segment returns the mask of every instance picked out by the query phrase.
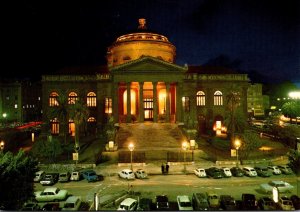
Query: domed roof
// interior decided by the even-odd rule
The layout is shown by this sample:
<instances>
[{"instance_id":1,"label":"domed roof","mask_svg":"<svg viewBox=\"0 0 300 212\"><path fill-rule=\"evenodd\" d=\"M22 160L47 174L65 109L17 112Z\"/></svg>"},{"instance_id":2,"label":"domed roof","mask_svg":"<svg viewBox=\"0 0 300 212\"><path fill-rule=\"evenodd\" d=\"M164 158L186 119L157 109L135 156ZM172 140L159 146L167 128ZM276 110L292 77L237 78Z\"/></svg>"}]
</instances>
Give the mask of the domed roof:
<instances>
[{"instance_id":1,"label":"domed roof","mask_svg":"<svg viewBox=\"0 0 300 212\"><path fill-rule=\"evenodd\" d=\"M166 42L170 43L167 37L150 30L147 29L146 23L146 19L142 18L140 18L139 21L139 25L137 30L133 31L130 33L128 33L117 38L116 43L126 41L141 40L139 41L145 40L149 41L150 40L155 41L159 41Z\"/></svg>"}]
</instances>

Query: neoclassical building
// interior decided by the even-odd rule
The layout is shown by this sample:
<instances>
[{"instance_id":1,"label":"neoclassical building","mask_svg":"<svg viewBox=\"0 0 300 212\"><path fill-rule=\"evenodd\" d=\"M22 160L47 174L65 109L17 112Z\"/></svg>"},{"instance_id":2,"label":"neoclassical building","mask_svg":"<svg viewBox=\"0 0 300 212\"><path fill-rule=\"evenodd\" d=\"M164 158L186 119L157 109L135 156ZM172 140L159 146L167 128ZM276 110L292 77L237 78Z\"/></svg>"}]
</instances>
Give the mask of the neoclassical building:
<instances>
[{"instance_id":1,"label":"neoclassical building","mask_svg":"<svg viewBox=\"0 0 300 212\"><path fill-rule=\"evenodd\" d=\"M57 96L62 94L67 95L69 104L73 104L78 98L82 98L86 103L90 111L90 117L86 120L89 131L94 132L96 128L103 125L107 120L107 116L113 116L116 123L143 122L147 121L158 122L186 123L191 121L201 130L207 128L222 129L226 110L226 97L233 88L238 90L241 96L240 106L247 115L247 91L249 84L248 76L222 67L182 66L175 64L176 54L176 47L170 42L166 36L147 30L145 19L139 19L139 25L137 31L120 36L115 41L107 50L107 65L95 67L81 67L62 69L59 74L42 76L43 110L46 115L49 108L57 106ZM51 132L55 134L59 133L59 120L55 118L51 120ZM74 126L73 121L69 119L70 133L74 132ZM48 117L44 116L44 122Z\"/></svg>"}]
</instances>

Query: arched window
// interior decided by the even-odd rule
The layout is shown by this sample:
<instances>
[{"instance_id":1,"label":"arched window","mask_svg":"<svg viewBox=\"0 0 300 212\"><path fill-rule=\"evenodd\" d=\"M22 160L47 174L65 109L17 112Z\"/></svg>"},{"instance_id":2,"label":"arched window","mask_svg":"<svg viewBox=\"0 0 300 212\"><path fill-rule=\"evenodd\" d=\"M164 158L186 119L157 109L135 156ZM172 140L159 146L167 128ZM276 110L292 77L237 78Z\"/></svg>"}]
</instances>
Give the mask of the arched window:
<instances>
[{"instance_id":1,"label":"arched window","mask_svg":"<svg viewBox=\"0 0 300 212\"><path fill-rule=\"evenodd\" d=\"M96 107L96 94L93 92L89 92L87 95L87 106L90 107Z\"/></svg>"},{"instance_id":2,"label":"arched window","mask_svg":"<svg viewBox=\"0 0 300 212\"><path fill-rule=\"evenodd\" d=\"M96 121L95 117L89 117L87 121L88 122L96 122Z\"/></svg>"},{"instance_id":3,"label":"arched window","mask_svg":"<svg viewBox=\"0 0 300 212\"><path fill-rule=\"evenodd\" d=\"M77 93L73 92L70 92L68 98L68 104L76 104L74 103L78 100L78 96Z\"/></svg>"},{"instance_id":4,"label":"arched window","mask_svg":"<svg viewBox=\"0 0 300 212\"><path fill-rule=\"evenodd\" d=\"M205 93L202 91L198 91L196 95L196 102L197 106L205 106Z\"/></svg>"},{"instance_id":5,"label":"arched window","mask_svg":"<svg viewBox=\"0 0 300 212\"><path fill-rule=\"evenodd\" d=\"M214 105L223 105L223 99L222 92L220 91L216 91L214 94Z\"/></svg>"},{"instance_id":6,"label":"arched window","mask_svg":"<svg viewBox=\"0 0 300 212\"><path fill-rule=\"evenodd\" d=\"M57 118L53 118L55 119L50 120L51 126L51 133L56 135L59 134L59 123Z\"/></svg>"},{"instance_id":7,"label":"arched window","mask_svg":"<svg viewBox=\"0 0 300 212\"><path fill-rule=\"evenodd\" d=\"M58 103L57 99L58 97L58 93L56 92L52 92L49 97L49 106L51 107L58 106Z\"/></svg>"}]
</instances>

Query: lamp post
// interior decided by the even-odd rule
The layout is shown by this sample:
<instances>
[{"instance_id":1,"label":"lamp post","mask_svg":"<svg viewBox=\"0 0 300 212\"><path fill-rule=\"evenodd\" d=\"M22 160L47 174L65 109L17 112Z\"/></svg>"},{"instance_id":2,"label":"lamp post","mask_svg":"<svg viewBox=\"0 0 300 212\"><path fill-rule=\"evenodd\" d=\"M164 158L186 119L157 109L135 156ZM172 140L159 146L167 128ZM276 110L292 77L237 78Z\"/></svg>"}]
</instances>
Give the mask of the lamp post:
<instances>
[{"instance_id":1,"label":"lamp post","mask_svg":"<svg viewBox=\"0 0 300 212\"><path fill-rule=\"evenodd\" d=\"M234 144L236 149L236 158L237 156L236 161L236 167L238 167L239 166L238 161L239 163L238 152L239 147L240 149L241 143L239 139L236 139Z\"/></svg>"},{"instance_id":2,"label":"lamp post","mask_svg":"<svg viewBox=\"0 0 300 212\"><path fill-rule=\"evenodd\" d=\"M186 173L186 157L187 143L185 140L182 144L182 148L184 151L184 173Z\"/></svg>"},{"instance_id":3,"label":"lamp post","mask_svg":"<svg viewBox=\"0 0 300 212\"><path fill-rule=\"evenodd\" d=\"M128 150L129 148L131 155L130 153L131 157L130 155L131 166L131 170L133 170L132 161L133 158L132 155L134 148L134 144L132 143L130 143L128 147Z\"/></svg>"},{"instance_id":4,"label":"lamp post","mask_svg":"<svg viewBox=\"0 0 300 212\"><path fill-rule=\"evenodd\" d=\"M5 144L6 143L2 140L0 143L0 148L2 154L4 149Z\"/></svg>"}]
</instances>

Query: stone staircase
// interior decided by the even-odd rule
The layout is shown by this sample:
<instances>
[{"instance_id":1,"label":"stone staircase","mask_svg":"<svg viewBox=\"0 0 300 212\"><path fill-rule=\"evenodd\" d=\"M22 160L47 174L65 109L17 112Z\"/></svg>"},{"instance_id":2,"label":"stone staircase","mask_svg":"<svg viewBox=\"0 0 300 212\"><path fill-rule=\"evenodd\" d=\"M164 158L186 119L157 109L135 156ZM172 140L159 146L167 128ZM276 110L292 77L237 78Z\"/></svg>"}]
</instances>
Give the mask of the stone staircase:
<instances>
[{"instance_id":1,"label":"stone staircase","mask_svg":"<svg viewBox=\"0 0 300 212\"><path fill-rule=\"evenodd\" d=\"M147 160L162 160L166 161L168 151L181 151L181 147L182 143L186 138L182 133L177 124L169 123L156 123L146 122L144 123L138 123L130 124L132 123L125 124L121 124L117 133L116 137L116 141L118 145L120 151L128 151L128 145L132 142L134 145L134 151L144 151Z\"/></svg>"}]
</instances>

